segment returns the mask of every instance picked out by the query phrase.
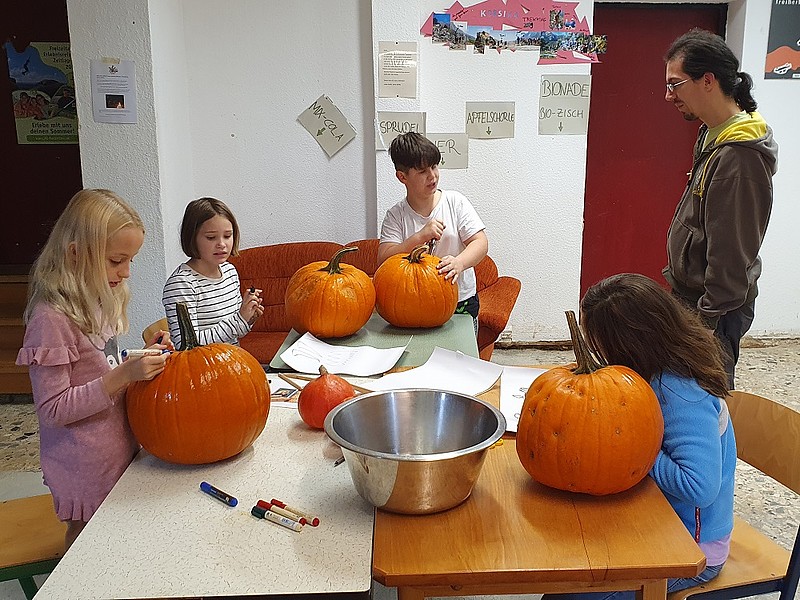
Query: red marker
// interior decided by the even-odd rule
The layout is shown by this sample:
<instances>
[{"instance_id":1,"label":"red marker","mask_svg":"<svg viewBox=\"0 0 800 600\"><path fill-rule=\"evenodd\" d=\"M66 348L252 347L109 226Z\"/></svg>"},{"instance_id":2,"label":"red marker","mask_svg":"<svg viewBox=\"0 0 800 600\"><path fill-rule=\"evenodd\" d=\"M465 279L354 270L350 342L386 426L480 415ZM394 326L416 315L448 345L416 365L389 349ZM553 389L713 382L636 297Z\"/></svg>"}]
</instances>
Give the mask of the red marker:
<instances>
[{"instance_id":1,"label":"red marker","mask_svg":"<svg viewBox=\"0 0 800 600\"><path fill-rule=\"evenodd\" d=\"M289 506L282 502L274 498L270 501L273 506L276 506L286 511L288 511L302 517L304 517L308 524L313 527L317 527L320 522L319 518L311 515L300 510Z\"/></svg>"},{"instance_id":2,"label":"red marker","mask_svg":"<svg viewBox=\"0 0 800 600\"><path fill-rule=\"evenodd\" d=\"M256 506L287 518L306 526L308 522L305 517L302 517L294 513L272 504L266 502L262 500L259 500Z\"/></svg>"}]
</instances>

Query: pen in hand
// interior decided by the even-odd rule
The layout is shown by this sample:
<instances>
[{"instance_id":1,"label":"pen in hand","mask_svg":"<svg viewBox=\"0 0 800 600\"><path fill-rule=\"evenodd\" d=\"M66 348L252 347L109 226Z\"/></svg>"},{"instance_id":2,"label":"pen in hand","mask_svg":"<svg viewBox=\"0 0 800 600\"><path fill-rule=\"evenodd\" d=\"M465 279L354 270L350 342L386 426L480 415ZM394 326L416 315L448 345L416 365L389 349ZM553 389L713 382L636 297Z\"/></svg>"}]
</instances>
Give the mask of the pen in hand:
<instances>
[{"instance_id":1,"label":"pen in hand","mask_svg":"<svg viewBox=\"0 0 800 600\"><path fill-rule=\"evenodd\" d=\"M128 358L150 356L158 356L162 354L170 353L170 350L164 349L151 348L149 349L126 349L122 350L121 355L123 360Z\"/></svg>"}]
</instances>

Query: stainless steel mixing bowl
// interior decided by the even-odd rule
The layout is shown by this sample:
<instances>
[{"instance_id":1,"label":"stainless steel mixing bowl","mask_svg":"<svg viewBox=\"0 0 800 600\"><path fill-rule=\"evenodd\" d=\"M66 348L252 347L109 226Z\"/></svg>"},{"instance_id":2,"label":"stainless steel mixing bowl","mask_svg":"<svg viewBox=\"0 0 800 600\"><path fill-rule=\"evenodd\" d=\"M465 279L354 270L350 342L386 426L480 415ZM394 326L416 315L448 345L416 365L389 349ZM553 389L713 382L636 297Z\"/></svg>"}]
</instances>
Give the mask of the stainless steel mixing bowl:
<instances>
[{"instance_id":1,"label":"stainless steel mixing bowl","mask_svg":"<svg viewBox=\"0 0 800 600\"><path fill-rule=\"evenodd\" d=\"M363 394L336 407L328 414L324 426L327 435L341 447L357 492L372 505L387 511L410 514L428 514L452 508L468 498L480 473L487 449L503 435L506 425L505 418L497 408L474 397L440 390L410 389Z\"/></svg>"}]
</instances>

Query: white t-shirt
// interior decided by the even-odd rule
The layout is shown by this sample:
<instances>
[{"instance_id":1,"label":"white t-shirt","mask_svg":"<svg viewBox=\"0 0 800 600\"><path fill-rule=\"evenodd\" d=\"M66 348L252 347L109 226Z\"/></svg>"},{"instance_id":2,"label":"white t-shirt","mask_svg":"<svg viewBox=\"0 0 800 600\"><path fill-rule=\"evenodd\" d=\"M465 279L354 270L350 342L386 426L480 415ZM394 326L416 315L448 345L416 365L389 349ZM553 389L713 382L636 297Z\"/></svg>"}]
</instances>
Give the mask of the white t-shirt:
<instances>
[{"instance_id":1,"label":"white t-shirt","mask_svg":"<svg viewBox=\"0 0 800 600\"><path fill-rule=\"evenodd\" d=\"M413 210L405 198L390 208L387 212L381 227L380 243L401 243L420 230L432 219L439 219L445 226L442 238L436 242L434 255L441 257L448 255L457 256L465 249L464 241L486 228L484 224L471 204L464 195L456 191L441 191L440 200L429 216L424 217ZM458 280L459 290L459 302L476 295L476 279L474 269L470 267L461 273Z\"/></svg>"}]
</instances>

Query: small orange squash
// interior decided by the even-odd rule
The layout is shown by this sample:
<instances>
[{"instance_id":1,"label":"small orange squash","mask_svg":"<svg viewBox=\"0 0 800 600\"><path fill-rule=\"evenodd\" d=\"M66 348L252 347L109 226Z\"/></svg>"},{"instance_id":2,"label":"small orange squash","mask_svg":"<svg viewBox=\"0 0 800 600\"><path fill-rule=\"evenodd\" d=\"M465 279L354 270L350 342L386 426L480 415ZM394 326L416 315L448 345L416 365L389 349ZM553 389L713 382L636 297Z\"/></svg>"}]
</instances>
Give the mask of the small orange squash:
<instances>
[{"instance_id":1,"label":"small orange squash","mask_svg":"<svg viewBox=\"0 0 800 600\"><path fill-rule=\"evenodd\" d=\"M537 377L527 391L519 421L516 442L517 453L522 464L534 480L554 488L596 495L613 494L630 488L646 476L654 463L662 441L664 425L659 402L648 382L631 369L623 366L602 366L594 359L578 327L574 313L568 310L567 316L577 360L577 368L557 367Z\"/></svg>"},{"instance_id":2,"label":"small orange squash","mask_svg":"<svg viewBox=\"0 0 800 600\"><path fill-rule=\"evenodd\" d=\"M182 341L181 349L168 357L164 371L152 380L135 382L129 386L126 397L128 418L134 435L147 451L164 461L181 464L206 464L234 456L252 444L265 427L270 406L270 391L264 369L252 355L237 346L226 344L199 345L185 304L179 302L177 309Z\"/></svg>"},{"instance_id":3,"label":"small orange squash","mask_svg":"<svg viewBox=\"0 0 800 600\"><path fill-rule=\"evenodd\" d=\"M458 286L444 278L437 270L440 258L425 253L429 250L426 245L416 247L409 255L401 253L390 257L379 266L373 277L376 293L376 307L378 312L387 322L398 327L409 327L430 328L442 325L452 317L458 301Z\"/></svg>"},{"instance_id":4,"label":"small orange squash","mask_svg":"<svg viewBox=\"0 0 800 600\"><path fill-rule=\"evenodd\" d=\"M323 429L325 418L332 409L356 394L355 390L351 384L340 376L329 373L323 365L319 367L320 376L304 386L298 399L298 411L303 421L310 427L316 429Z\"/></svg>"},{"instance_id":5,"label":"small orange squash","mask_svg":"<svg viewBox=\"0 0 800 600\"><path fill-rule=\"evenodd\" d=\"M359 330L369 319L374 309L375 301L375 289L369 275L354 266L347 264L340 264L341 257L346 253L358 250L358 247L346 247L336 252L329 262L321 261L311 263L297 270L289 280L285 295L285 308L288 320L293 329L301 334L308 332L320 338L337 338L351 335Z\"/></svg>"}]
</instances>

